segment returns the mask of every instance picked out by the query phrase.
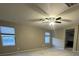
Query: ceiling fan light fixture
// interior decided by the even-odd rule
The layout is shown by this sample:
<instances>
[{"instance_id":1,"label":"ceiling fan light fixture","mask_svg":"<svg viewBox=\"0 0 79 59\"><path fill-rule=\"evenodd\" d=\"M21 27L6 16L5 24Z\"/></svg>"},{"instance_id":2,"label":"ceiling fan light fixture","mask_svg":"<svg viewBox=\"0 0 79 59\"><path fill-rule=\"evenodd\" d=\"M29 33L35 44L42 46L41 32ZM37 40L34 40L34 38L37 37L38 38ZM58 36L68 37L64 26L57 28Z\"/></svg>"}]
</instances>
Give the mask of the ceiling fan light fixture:
<instances>
[{"instance_id":1,"label":"ceiling fan light fixture","mask_svg":"<svg viewBox=\"0 0 79 59\"><path fill-rule=\"evenodd\" d=\"M51 26L56 24L54 22L50 22L49 25Z\"/></svg>"}]
</instances>

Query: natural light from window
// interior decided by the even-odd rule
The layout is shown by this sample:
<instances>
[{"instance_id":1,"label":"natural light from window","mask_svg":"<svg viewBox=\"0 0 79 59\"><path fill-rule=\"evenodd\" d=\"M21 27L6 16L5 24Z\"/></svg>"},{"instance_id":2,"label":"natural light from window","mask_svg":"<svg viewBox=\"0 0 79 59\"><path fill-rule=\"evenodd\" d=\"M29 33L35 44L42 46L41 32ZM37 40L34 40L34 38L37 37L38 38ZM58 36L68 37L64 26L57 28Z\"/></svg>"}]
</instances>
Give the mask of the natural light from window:
<instances>
[{"instance_id":1,"label":"natural light from window","mask_svg":"<svg viewBox=\"0 0 79 59\"><path fill-rule=\"evenodd\" d=\"M50 42L50 32L45 32L45 44L49 44Z\"/></svg>"},{"instance_id":2,"label":"natural light from window","mask_svg":"<svg viewBox=\"0 0 79 59\"><path fill-rule=\"evenodd\" d=\"M0 30L2 43L2 46L15 46L15 29L16 28L12 27L0 26Z\"/></svg>"}]
</instances>

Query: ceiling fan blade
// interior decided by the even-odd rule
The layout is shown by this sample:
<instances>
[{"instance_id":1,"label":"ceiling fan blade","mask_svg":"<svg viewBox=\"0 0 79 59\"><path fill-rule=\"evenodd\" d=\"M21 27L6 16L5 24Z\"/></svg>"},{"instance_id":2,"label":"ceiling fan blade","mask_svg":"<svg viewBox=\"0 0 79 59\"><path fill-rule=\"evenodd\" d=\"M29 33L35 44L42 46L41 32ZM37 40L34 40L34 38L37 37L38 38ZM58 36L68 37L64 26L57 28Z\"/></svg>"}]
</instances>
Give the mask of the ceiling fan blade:
<instances>
[{"instance_id":1,"label":"ceiling fan blade","mask_svg":"<svg viewBox=\"0 0 79 59\"><path fill-rule=\"evenodd\" d=\"M59 18L56 18L56 20L61 20L61 17L57 17Z\"/></svg>"},{"instance_id":2,"label":"ceiling fan blade","mask_svg":"<svg viewBox=\"0 0 79 59\"><path fill-rule=\"evenodd\" d=\"M55 21L55 23L62 23L59 21Z\"/></svg>"},{"instance_id":3,"label":"ceiling fan blade","mask_svg":"<svg viewBox=\"0 0 79 59\"><path fill-rule=\"evenodd\" d=\"M64 19L62 20L61 21L69 22L73 22L71 20Z\"/></svg>"}]
</instances>

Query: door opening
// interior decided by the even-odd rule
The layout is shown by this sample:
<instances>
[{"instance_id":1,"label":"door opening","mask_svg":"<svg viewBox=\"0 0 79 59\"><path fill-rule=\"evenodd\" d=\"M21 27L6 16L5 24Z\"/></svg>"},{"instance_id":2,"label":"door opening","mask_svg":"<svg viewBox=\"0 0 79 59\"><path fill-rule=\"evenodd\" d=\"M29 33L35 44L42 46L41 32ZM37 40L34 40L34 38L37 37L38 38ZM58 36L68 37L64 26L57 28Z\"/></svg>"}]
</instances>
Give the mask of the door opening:
<instances>
[{"instance_id":1,"label":"door opening","mask_svg":"<svg viewBox=\"0 0 79 59\"><path fill-rule=\"evenodd\" d=\"M65 48L73 48L73 44L74 36L74 29L70 29L66 30L65 34L66 32L65 37L66 37L65 40Z\"/></svg>"}]
</instances>

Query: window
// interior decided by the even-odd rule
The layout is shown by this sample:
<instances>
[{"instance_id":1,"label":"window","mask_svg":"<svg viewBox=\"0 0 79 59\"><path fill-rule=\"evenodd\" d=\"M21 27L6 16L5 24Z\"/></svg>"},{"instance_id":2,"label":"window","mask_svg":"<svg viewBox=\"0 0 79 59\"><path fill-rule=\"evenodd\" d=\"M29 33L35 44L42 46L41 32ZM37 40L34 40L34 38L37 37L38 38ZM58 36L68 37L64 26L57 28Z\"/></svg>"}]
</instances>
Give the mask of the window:
<instances>
[{"instance_id":1,"label":"window","mask_svg":"<svg viewBox=\"0 0 79 59\"><path fill-rule=\"evenodd\" d=\"M12 27L8 27L2 26L0 27L1 29L1 33L6 34L15 34L15 29Z\"/></svg>"},{"instance_id":2,"label":"window","mask_svg":"<svg viewBox=\"0 0 79 59\"><path fill-rule=\"evenodd\" d=\"M0 26L1 39L2 41L2 46L15 46L15 28L12 27Z\"/></svg>"},{"instance_id":3,"label":"window","mask_svg":"<svg viewBox=\"0 0 79 59\"><path fill-rule=\"evenodd\" d=\"M45 32L45 44L49 44L50 42L50 33L49 32Z\"/></svg>"}]
</instances>

